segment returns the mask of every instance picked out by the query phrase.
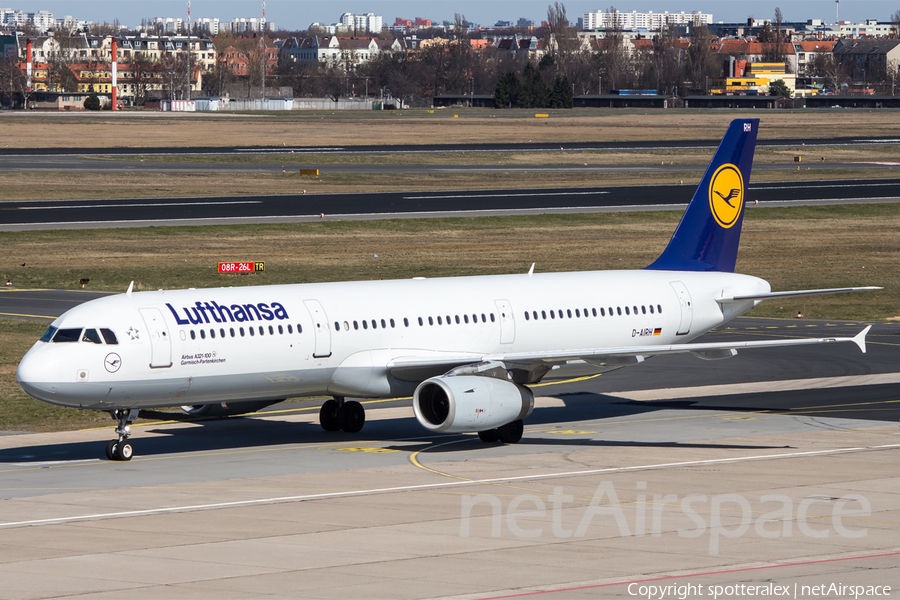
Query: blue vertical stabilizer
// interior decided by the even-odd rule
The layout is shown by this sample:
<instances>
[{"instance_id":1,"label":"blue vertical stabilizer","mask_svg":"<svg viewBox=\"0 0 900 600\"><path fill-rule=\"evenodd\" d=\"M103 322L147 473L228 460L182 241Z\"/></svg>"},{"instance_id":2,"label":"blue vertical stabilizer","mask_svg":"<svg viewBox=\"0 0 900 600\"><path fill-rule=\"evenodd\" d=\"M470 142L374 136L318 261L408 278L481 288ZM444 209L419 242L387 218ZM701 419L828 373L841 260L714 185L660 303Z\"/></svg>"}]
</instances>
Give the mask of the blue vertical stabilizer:
<instances>
[{"instance_id":1,"label":"blue vertical stabilizer","mask_svg":"<svg viewBox=\"0 0 900 600\"><path fill-rule=\"evenodd\" d=\"M747 188L750 176L759 123L759 119L742 119L732 121L666 249L657 260L646 268L654 270L734 272L739 243Z\"/></svg>"}]
</instances>

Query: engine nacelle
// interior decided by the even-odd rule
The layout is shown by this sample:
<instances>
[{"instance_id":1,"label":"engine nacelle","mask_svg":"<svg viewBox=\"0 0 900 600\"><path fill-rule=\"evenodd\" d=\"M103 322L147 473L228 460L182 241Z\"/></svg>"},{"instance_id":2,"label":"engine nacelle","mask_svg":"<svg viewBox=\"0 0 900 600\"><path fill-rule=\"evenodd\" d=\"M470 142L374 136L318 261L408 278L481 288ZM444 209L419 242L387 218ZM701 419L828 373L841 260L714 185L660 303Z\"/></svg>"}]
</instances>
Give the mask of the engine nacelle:
<instances>
[{"instance_id":1,"label":"engine nacelle","mask_svg":"<svg viewBox=\"0 0 900 600\"><path fill-rule=\"evenodd\" d=\"M533 411L535 397L529 388L505 380L483 376L441 376L426 380L417 387L413 396L413 404L416 417L420 424L428 430L436 432L453 432L486 431L526 417Z\"/></svg>"}]
</instances>

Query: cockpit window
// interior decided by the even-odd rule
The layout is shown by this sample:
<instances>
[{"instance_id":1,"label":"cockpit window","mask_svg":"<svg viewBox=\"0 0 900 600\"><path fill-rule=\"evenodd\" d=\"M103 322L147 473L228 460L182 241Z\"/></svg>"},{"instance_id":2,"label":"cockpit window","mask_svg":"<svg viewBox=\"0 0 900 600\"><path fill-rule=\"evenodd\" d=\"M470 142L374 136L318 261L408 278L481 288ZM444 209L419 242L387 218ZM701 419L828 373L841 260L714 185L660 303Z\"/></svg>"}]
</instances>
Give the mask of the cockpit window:
<instances>
[{"instance_id":1,"label":"cockpit window","mask_svg":"<svg viewBox=\"0 0 900 600\"><path fill-rule=\"evenodd\" d=\"M100 336L96 329L85 329L83 333L82 340L84 342L88 342L98 344L102 344Z\"/></svg>"},{"instance_id":2,"label":"cockpit window","mask_svg":"<svg viewBox=\"0 0 900 600\"><path fill-rule=\"evenodd\" d=\"M52 339L53 343L78 342L81 338L82 328L76 329L59 329Z\"/></svg>"},{"instance_id":3,"label":"cockpit window","mask_svg":"<svg viewBox=\"0 0 900 600\"><path fill-rule=\"evenodd\" d=\"M42 336L41 335L40 341L45 342L50 342L50 341L57 330L57 328L53 326L49 326Z\"/></svg>"},{"instance_id":4,"label":"cockpit window","mask_svg":"<svg viewBox=\"0 0 900 600\"><path fill-rule=\"evenodd\" d=\"M112 330L105 328L101 328L100 331L107 345L117 345L118 343L117 338L115 334Z\"/></svg>"}]
</instances>

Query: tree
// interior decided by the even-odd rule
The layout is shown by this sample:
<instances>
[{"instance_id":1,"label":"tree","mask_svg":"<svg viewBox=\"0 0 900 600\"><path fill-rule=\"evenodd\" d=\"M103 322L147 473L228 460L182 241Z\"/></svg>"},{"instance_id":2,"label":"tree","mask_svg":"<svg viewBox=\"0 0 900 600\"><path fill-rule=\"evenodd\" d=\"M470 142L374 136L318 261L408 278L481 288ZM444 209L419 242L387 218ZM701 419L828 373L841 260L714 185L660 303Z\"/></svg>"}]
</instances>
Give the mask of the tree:
<instances>
[{"instance_id":1,"label":"tree","mask_svg":"<svg viewBox=\"0 0 900 600\"><path fill-rule=\"evenodd\" d=\"M517 74L513 71L508 71L500 77L494 95L495 106L498 108L510 108L519 106L522 85Z\"/></svg>"},{"instance_id":2,"label":"tree","mask_svg":"<svg viewBox=\"0 0 900 600\"><path fill-rule=\"evenodd\" d=\"M604 82L609 89L620 89L627 86L632 72L629 55L624 45L625 44L621 18L615 7L610 7L607 12L608 25L606 29L606 33L600 59Z\"/></svg>"},{"instance_id":3,"label":"tree","mask_svg":"<svg viewBox=\"0 0 900 600\"><path fill-rule=\"evenodd\" d=\"M525 66L523 77L522 89L520 105L525 108L545 108L549 106L550 102L550 89L543 78L540 72L529 62Z\"/></svg>"},{"instance_id":4,"label":"tree","mask_svg":"<svg viewBox=\"0 0 900 600\"><path fill-rule=\"evenodd\" d=\"M85 109L95 111L100 110L101 106L100 100L97 95L92 94L85 99L83 104Z\"/></svg>"},{"instance_id":5,"label":"tree","mask_svg":"<svg viewBox=\"0 0 900 600\"><path fill-rule=\"evenodd\" d=\"M552 91L550 97L550 108L573 108L574 104L574 96L572 90L572 85L569 80L565 75L559 75L555 78Z\"/></svg>"},{"instance_id":6,"label":"tree","mask_svg":"<svg viewBox=\"0 0 900 600\"><path fill-rule=\"evenodd\" d=\"M565 5L558 2L548 6L547 17L547 25L544 31L545 48L549 54L553 56L557 74L561 73L570 74L572 70L574 59L578 52L580 45L576 30L571 25L567 17Z\"/></svg>"},{"instance_id":7,"label":"tree","mask_svg":"<svg viewBox=\"0 0 900 600\"><path fill-rule=\"evenodd\" d=\"M693 28L689 47L687 48L686 65L686 77L690 82L694 89L707 91L707 78L719 75L721 67L713 45L713 36L705 25Z\"/></svg>"},{"instance_id":8,"label":"tree","mask_svg":"<svg viewBox=\"0 0 900 600\"><path fill-rule=\"evenodd\" d=\"M791 92L789 88L785 82L781 79L777 79L770 82L768 86L769 95L774 96L778 96L782 97L787 98L791 97Z\"/></svg>"}]
</instances>

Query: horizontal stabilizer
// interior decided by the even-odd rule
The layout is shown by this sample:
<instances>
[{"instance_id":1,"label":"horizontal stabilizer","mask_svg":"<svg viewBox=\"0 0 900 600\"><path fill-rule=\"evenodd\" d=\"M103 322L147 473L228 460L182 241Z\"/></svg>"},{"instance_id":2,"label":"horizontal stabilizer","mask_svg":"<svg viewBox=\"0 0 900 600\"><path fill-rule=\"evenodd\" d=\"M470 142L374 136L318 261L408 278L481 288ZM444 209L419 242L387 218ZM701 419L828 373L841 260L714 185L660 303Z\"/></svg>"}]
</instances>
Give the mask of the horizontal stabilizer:
<instances>
[{"instance_id":1,"label":"horizontal stabilizer","mask_svg":"<svg viewBox=\"0 0 900 600\"><path fill-rule=\"evenodd\" d=\"M882 287L872 286L864 287L836 288L827 289L805 290L794 291L772 292L758 294L738 296L716 299L720 304L727 303L753 301L760 301L772 299L779 299L809 296L852 292L878 290L883 289Z\"/></svg>"}]
</instances>

